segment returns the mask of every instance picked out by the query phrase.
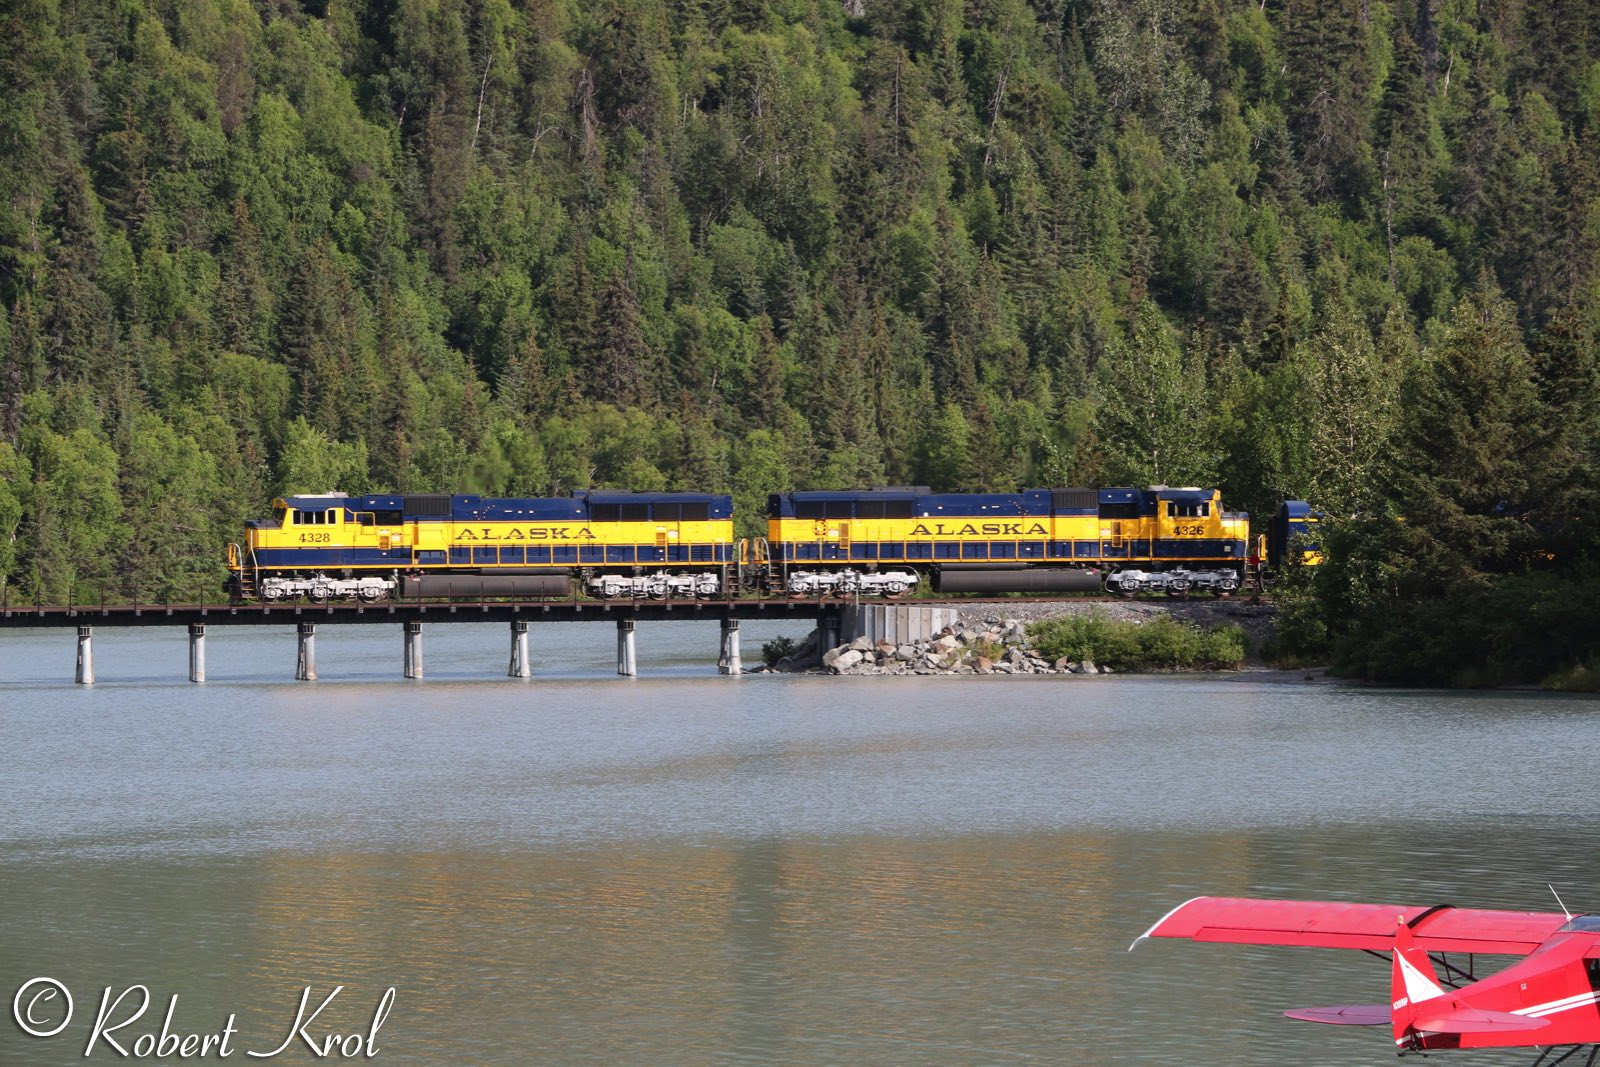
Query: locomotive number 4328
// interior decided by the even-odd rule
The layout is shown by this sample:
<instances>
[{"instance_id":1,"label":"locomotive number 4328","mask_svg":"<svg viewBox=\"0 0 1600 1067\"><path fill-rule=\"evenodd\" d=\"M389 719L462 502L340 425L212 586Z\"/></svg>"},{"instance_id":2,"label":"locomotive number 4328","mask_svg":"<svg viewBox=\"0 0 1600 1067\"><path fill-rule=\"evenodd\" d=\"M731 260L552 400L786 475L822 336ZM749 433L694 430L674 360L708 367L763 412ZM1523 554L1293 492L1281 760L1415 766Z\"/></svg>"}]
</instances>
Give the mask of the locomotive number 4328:
<instances>
[{"instance_id":1,"label":"locomotive number 4328","mask_svg":"<svg viewBox=\"0 0 1600 1067\"><path fill-rule=\"evenodd\" d=\"M307 532L299 534L299 539L300 543L327 543L331 541L331 536L330 532Z\"/></svg>"}]
</instances>

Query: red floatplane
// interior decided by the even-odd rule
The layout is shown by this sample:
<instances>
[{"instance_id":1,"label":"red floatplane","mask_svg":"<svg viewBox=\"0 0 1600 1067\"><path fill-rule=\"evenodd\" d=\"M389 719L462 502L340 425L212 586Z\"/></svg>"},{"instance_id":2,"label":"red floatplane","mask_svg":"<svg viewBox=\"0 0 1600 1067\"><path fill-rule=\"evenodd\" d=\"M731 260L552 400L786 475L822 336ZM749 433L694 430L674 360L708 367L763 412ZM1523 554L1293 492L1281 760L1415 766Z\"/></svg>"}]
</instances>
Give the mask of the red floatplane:
<instances>
[{"instance_id":1,"label":"red floatplane","mask_svg":"<svg viewBox=\"0 0 1600 1067\"><path fill-rule=\"evenodd\" d=\"M1540 1050L1534 1067L1552 1067L1588 1049L1586 1067L1594 1067L1600 1048L1600 916L1431 907L1236 898L1200 897L1178 906L1151 927L1130 948L1151 937L1187 938L1194 941L1340 948L1367 952L1391 962L1390 1003L1303 1009L1285 1012L1291 1018L1337 1025L1389 1026L1400 1053L1453 1049L1524 1047ZM1473 966L1477 955L1518 955L1524 958L1496 974L1479 978Z\"/></svg>"}]
</instances>

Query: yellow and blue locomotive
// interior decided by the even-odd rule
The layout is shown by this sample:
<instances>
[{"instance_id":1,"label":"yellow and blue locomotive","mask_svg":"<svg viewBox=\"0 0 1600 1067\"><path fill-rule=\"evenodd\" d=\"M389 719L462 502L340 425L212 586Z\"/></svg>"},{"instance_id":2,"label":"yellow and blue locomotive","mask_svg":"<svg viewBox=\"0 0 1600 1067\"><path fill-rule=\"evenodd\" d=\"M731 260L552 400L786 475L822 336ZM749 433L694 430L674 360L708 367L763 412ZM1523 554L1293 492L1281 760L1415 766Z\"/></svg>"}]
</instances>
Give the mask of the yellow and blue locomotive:
<instances>
[{"instance_id":1,"label":"yellow and blue locomotive","mask_svg":"<svg viewBox=\"0 0 1600 1067\"><path fill-rule=\"evenodd\" d=\"M900 596L924 582L944 593L1064 592L1072 591L1233 593L1245 584L1251 563L1248 515L1224 511L1218 489L1160 487L1035 489L1011 493L934 493L924 488L788 492L769 496L767 536L752 544L735 543L731 497L717 494L586 491L559 498L491 499L468 495L301 495L275 501L272 518L249 522L243 544L228 546L231 589L239 599L286 600L568 596L576 580L588 594L604 599L725 596L744 586L803 596ZM1276 563L1293 537L1300 546L1316 514L1296 500L1279 512L1271 539Z\"/></svg>"},{"instance_id":2,"label":"yellow and blue locomotive","mask_svg":"<svg viewBox=\"0 0 1600 1067\"><path fill-rule=\"evenodd\" d=\"M586 491L564 498L487 499L471 495L301 495L275 500L271 519L249 521L242 544L228 546L232 590L240 599L356 599L371 602L397 597L567 596L578 577L591 594L604 598L716 597L726 591L733 558L732 499L722 494Z\"/></svg>"},{"instance_id":3,"label":"yellow and blue locomotive","mask_svg":"<svg viewBox=\"0 0 1600 1067\"><path fill-rule=\"evenodd\" d=\"M1147 489L1101 488L1036 489L1013 493L933 493L924 488L775 494L768 499L770 557L790 594L899 595L927 575L940 592L986 593L1108 590L1129 594L1152 590L1179 595L1195 590L1229 594L1242 585L1249 541L1248 514L1224 512L1218 489L1157 487Z\"/></svg>"}]
</instances>

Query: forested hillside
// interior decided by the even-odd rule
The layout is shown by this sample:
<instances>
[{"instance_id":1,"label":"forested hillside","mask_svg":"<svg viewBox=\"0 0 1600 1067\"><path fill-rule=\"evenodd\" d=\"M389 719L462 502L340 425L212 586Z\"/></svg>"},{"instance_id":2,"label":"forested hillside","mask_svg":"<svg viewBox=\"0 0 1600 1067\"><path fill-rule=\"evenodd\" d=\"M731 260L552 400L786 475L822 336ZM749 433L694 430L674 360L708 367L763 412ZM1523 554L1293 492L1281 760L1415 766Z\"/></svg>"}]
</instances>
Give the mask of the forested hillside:
<instances>
[{"instance_id":1,"label":"forested hillside","mask_svg":"<svg viewBox=\"0 0 1600 1067\"><path fill-rule=\"evenodd\" d=\"M222 547L279 492L340 489L555 494L595 486L731 490L750 533L769 490L903 483L962 489L1072 484L1220 484L1229 503L1263 516L1288 495L1352 522L1347 567L1330 569L1299 634L1308 648L1352 640L1361 623L1501 580L1577 581L1593 548L1600 184L1600 6L1585 0L802 0L648 3L637 0L12 0L0 21L0 573L13 599L179 597L220 582Z\"/></svg>"}]
</instances>

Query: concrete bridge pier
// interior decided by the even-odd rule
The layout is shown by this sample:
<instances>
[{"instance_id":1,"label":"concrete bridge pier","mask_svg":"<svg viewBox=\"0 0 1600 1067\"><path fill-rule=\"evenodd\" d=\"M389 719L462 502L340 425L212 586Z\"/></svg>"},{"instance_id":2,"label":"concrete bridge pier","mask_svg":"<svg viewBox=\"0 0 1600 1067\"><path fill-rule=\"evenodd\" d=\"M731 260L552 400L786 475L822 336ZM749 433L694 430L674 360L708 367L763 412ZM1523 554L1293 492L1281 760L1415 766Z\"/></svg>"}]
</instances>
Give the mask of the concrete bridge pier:
<instances>
[{"instance_id":1,"label":"concrete bridge pier","mask_svg":"<svg viewBox=\"0 0 1600 1067\"><path fill-rule=\"evenodd\" d=\"M317 673L315 655L315 639L316 623L301 622L297 624L298 642L298 655L295 679L305 681L313 681L317 679Z\"/></svg>"},{"instance_id":2,"label":"concrete bridge pier","mask_svg":"<svg viewBox=\"0 0 1600 1067\"><path fill-rule=\"evenodd\" d=\"M818 615L817 626L817 647L819 654L836 647L842 643L840 639L840 620L838 615L831 614Z\"/></svg>"},{"instance_id":3,"label":"concrete bridge pier","mask_svg":"<svg viewBox=\"0 0 1600 1067\"><path fill-rule=\"evenodd\" d=\"M873 641L900 645L937 638L945 627L954 628L959 625L959 610L953 607L889 602L848 604L843 608L838 631L831 643L818 645L824 650L865 637Z\"/></svg>"},{"instance_id":4,"label":"concrete bridge pier","mask_svg":"<svg viewBox=\"0 0 1600 1067\"><path fill-rule=\"evenodd\" d=\"M632 677L637 676L635 619L617 619L617 672L619 676Z\"/></svg>"},{"instance_id":5,"label":"concrete bridge pier","mask_svg":"<svg viewBox=\"0 0 1600 1067\"><path fill-rule=\"evenodd\" d=\"M201 683L205 681L205 624L191 622L188 626L189 642L189 680L193 683Z\"/></svg>"},{"instance_id":6,"label":"concrete bridge pier","mask_svg":"<svg viewBox=\"0 0 1600 1067\"><path fill-rule=\"evenodd\" d=\"M740 641L740 623L738 619L726 618L721 621L721 649L718 665L720 674L737 676L742 673Z\"/></svg>"},{"instance_id":7,"label":"concrete bridge pier","mask_svg":"<svg viewBox=\"0 0 1600 1067\"><path fill-rule=\"evenodd\" d=\"M407 621L403 623L404 635L404 676L409 679L420 679L424 677L424 671L422 649L422 626L420 622Z\"/></svg>"},{"instance_id":8,"label":"concrete bridge pier","mask_svg":"<svg viewBox=\"0 0 1600 1067\"><path fill-rule=\"evenodd\" d=\"M75 682L81 684L92 685L95 681L92 648L92 626L78 625L77 630L78 634Z\"/></svg>"},{"instance_id":9,"label":"concrete bridge pier","mask_svg":"<svg viewBox=\"0 0 1600 1067\"><path fill-rule=\"evenodd\" d=\"M528 623L523 620L512 620L510 624L511 644L508 677L527 678L532 676L531 663L529 659L528 632Z\"/></svg>"}]
</instances>

